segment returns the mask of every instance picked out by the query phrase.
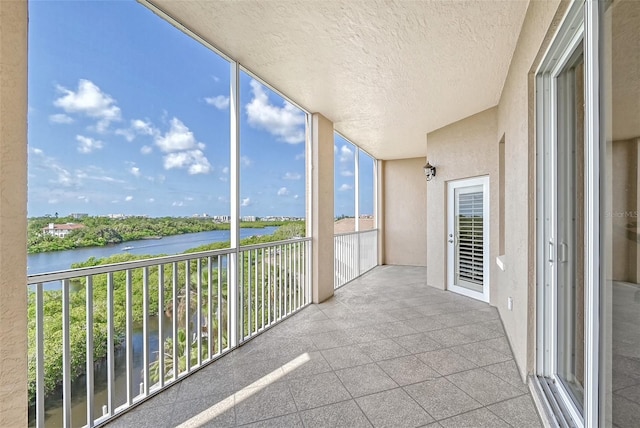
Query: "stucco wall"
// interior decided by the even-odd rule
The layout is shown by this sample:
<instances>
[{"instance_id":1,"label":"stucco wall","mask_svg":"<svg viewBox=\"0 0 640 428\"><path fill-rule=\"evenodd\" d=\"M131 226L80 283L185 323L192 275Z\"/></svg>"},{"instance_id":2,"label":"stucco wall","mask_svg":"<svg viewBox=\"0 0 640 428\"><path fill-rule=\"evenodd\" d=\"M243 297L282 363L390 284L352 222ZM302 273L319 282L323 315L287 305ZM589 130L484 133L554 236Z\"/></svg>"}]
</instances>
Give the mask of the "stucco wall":
<instances>
[{"instance_id":1,"label":"stucco wall","mask_svg":"<svg viewBox=\"0 0 640 428\"><path fill-rule=\"evenodd\" d=\"M504 135L505 141L505 271L495 270L496 275L492 280L496 287L491 300L498 308L517 363L522 377L533 369L535 350L535 152L534 92L533 78L536 67L559 19L562 15L559 1L538 2L532 1L529 6L498 106L498 116L497 137ZM513 298L513 310L507 310L507 297ZM566 9L566 1L562 9Z\"/></svg>"},{"instance_id":2,"label":"stucco wall","mask_svg":"<svg viewBox=\"0 0 640 428\"><path fill-rule=\"evenodd\" d=\"M313 163L311 184L312 188L312 219L311 230L313 238L312 244L313 248L312 255L313 259L312 268L313 272L312 285L313 303L319 303L331 297L334 291L334 147L334 132L333 123L319 113L313 113L312 157Z\"/></svg>"},{"instance_id":3,"label":"stucco wall","mask_svg":"<svg viewBox=\"0 0 640 428\"><path fill-rule=\"evenodd\" d=\"M493 273L498 246L498 160L499 140L496 135L497 108L492 108L428 134L427 139L427 156L431 164L437 167L437 176L428 183L427 202L428 207L427 224L428 241L427 246L427 284L440 289L446 289L447 272L447 183L452 180L484 176L490 176L489 202L490 214L490 282L493 289ZM491 289L490 294L492 301L495 293Z\"/></svg>"},{"instance_id":4,"label":"stucco wall","mask_svg":"<svg viewBox=\"0 0 640 428\"><path fill-rule=\"evenodd\" d=\"M425 157L399 160L384 161L384 233L385 237L384 264L426 266L427 257L426 230L426 193L427 185L423 170L425 163Z\"/></svg>"},{"instance_id":5,"label":"stucco wall","mask_svg":"<svg viewBox=\"0 0 640 428\"><path fill-rule=\"evenodd\" d=\"M27 1L0 1L0 427L19 427L27 425L27 355L26 254L27 148Z\"/></svg>"}]
</instances>

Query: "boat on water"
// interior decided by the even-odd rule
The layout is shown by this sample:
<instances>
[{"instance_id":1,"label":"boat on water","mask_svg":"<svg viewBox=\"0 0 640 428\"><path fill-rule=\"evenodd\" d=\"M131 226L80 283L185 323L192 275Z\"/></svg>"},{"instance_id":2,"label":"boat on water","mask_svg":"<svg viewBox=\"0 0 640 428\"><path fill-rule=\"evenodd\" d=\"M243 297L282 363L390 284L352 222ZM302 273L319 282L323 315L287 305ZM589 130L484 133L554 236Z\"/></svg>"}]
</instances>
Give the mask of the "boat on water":
<instances>
[{"instance_id":1,"label":"boat on water","mask_svg":"<svg viewBox=\"0 0 640 428\"><path fill-rule=\"evenodd\" d=\"M132 249L135 248L131 246L127 246L123 248L122 247L122 251L127 251Z\"/></svg>"}]
</instances>

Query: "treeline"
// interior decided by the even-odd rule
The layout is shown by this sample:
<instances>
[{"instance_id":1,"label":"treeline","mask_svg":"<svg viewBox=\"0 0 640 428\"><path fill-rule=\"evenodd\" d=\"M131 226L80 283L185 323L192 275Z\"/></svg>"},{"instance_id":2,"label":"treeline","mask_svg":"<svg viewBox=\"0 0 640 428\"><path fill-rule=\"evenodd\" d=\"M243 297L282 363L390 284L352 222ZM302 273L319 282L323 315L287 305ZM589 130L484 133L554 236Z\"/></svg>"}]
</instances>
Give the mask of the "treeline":
<instances>
[{"instance_id":1,"label":"treeline","mask_svg":"<svg viewBox=\"0 0 640 428\"><path fill-rule=\"evenodd\" d=\"M109 344L107 338L107 303L108 279L106 274L92 276L94 362L105 359L109 346L120 347L125 337L126 327L126 271L113 272L111 277L114 303L114 342ZM44 330L44 396L52 394L60 385L63 373L62 354L62 291L45 291L43 298ZM86 366L86 278L77 278L71 281L69 298L70 318L71 378L75 379L83 374ZM197 284L207 284L210 275L213 284L218 284L219 271L216 259L211 272L207 271L207 259L190 261L187 280L186 263L177 263L176 283L181 284L176 302L181 331L184 327L185 301L190 301L190 308L195 311L193 293L197 293ZM30 405L35 402L36 386L36 317L35 293L30 290L28 300L29 385L28 389ZM305 236L305 222L293 222L281 226L273 235L255 236L241 240L241 246L260 244ZM133 322L141 322L143 315L143 269L131 269L132 307ZM158 287L160 268L153 265L146 272L149 288L148 300L149 316L158 315L159 309ZM137 255L122 253L99 259L91 258L84 262L73 264L71 268L79 268L118 263L161 256ZM170 312L173 307L172 293L174 276L173 263L163 267L164 301L163 309L168 316L175 316ZM217 301L217 289L212 296L213 309L225 307L227 295L227 284L226 269L220 278L222 302ZM228 248L230 242L217 242L185 251L185 253ZM222 343L213 343L214 352L226 346L226 333ZM212 338L217 337L218 325L208 327ZM205 302L207 295L207 287L201 289ZM154 381L166 374L154 373ZM179 331L178 338L181 343L186 340ZM251 272L248 265L243 267L247 275ZM197 276L199 262L202 277ZM172 369L172 363L167 362L166 369ZM203 308L203 313L207 313L210 308ZM177 365L181 367L185 361L180 361ZM187 358L181 355L181 360Z\"/></svg>"},{"instance_id":2,"label":"treeline","mask_svg":"<svg viewBox=\"0 0 640 428\"><path fill-rule=\"evenodd\" d=\"M88 217L77 219L70 217L53 218L49 217L38 217L28 219L28 253L35 253L65 250L86 247L102 246L143 239L150 239L182 234L218 230L230 230L230 223L218 223L209 218L187 218L165 217L158 218L138 217L131 217L119 219L114 219L106 217ZM83 225L83 228L74 230L62 239L42 231L51 223L58 224L74 223ZM250 222L241 224L242 228L259 228L282 225L286 222Z\"/></svg>"}]
</instances>

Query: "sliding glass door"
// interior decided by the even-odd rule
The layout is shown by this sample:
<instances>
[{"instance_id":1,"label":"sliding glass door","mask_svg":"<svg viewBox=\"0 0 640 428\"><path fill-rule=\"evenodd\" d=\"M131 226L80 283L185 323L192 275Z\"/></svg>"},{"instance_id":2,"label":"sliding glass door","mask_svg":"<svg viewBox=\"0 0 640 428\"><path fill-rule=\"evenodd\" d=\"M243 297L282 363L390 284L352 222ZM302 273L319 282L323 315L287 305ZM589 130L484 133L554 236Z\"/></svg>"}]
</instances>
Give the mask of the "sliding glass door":
<instances>
[{"instance_id":1,"label":"sliding glass door","mask_svg":"<svg viewBox=\"0 0 640 428\"><path fill-rule=\"evenodd\" d=\"M543 219L539 231L539 278L544 281L544 286L540 287L539 320L541 327L539 373L568 420L579 421L583 419L585 382L585 202L585 82L584 47L581 10L575 10L572 21L560 35L543 65L537 79L538 102L541 107L538 128L541 138L538 145L539 159L539 219Z\"/></svg>"},{"instance_id":2,"label":"sliding glass door","mask_svg":"<svg viewBox=\"0 0 640 428\"><path fill-rule=\"evenodd\" d=\"M600 108L601 118L600 161L602 214L600 219L601 237L600 322L600 379L600 426L637 427L640 421L640 225L638 216L640 206L640 2L633 0L618 0L611 2L602 2L600 23L601 45L600 70L602 91Z\"/></svg>"}]
</instances>

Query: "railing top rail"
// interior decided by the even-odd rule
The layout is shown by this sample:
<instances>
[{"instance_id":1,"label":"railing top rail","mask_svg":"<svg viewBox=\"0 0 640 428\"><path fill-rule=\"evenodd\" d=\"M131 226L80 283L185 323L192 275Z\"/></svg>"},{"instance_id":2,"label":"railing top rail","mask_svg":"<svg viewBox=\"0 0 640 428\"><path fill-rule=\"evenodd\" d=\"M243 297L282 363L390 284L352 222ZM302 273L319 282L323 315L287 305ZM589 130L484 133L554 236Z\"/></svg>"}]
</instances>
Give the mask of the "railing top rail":
<instances>
[{"instance_id":1,"label":"railing top rail","mask_svg":"<svg viewBox=\"0 0 640 428\"><path fill-rule=\"evenodd\" d=\"M103 274L130 269L149 267L201 258L218 256L230 254L237 250L233 248L228 248L224 249L156 257L139 260L73 269L29 275L27 278L27 285L32 285L36 284L75 278L92 275ZM311 240L311 238L301 238L295 239L271 242L263 244L238 247L238 251L243 251L289 243L300 242Z\"/></svg>"},{"instance_id":2,"label":"railing top rail","mask_svg":"<svg viewBox=\"0 0 640 428\"><path fill-rule=\"evenodd\" d=\"M360 234L364 234L370 232L376 232L378 231L377 227L376 229L363 230L356 232L355 231L349 232L335 233L334 236L335 237L343 236Z\"/></svg>"}]
</instances>

